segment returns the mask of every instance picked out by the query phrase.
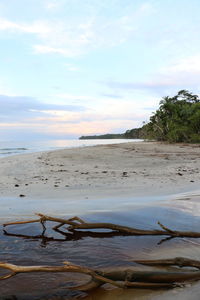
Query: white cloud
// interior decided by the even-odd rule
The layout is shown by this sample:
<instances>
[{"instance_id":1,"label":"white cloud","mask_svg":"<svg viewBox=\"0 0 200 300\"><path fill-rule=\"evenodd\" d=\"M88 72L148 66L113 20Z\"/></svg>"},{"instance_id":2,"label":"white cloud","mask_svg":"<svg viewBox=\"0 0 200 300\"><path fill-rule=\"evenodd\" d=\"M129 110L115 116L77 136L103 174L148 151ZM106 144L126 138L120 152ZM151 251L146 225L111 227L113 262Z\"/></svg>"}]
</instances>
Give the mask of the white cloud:
<instances>
[{"instance_id":1,"label":"white cloud","mask_svg":"<svg viewBox=\"0 0 200 300\"><path fill-rule=\"evenodd\" d=\"M72 125L73 124L62 123L64 124L54 124L56 123L50 124L47 128L47 132L51 132L57 134L74 134L80 136L80 135L97 134L109 133L114 131L115 133L118 129L120 131L122 130L120 129L125 130L128 128L132 128L138 125L137 122L130 120L110 120L98 121L95 120L91 121L82 121Z\"/></svg>"},{"instance_id":2,"label":"white cloud","mask_svg":"<svg viewBox=\"0 0 200 300\"><path fill-rule=\"evenodd\" d=\"M27 33L36 34L42 38L43 37L47 36L51 33L51 29L46 21L36 21L30 24L23 23L19 23L13 22L3 18L0 18L0 30L2 31L21 32Z\"/></svg>"},{"instance_id":3,"label":"white cloud","mask_svg":"<svg viewBox=\"0 0 200 300\"><path fill-rule=\"evenodd\" d=\"M34 45L33 47L35 51L35 53L39 53L43 54L48 53L46 54L51 53L55 53L64 55L69 56L74 56L73 53L62 48L50 47L51 46L41 45Z\"/></svg>"},{"instance_id":4,"label":"white cloud","mask_svg":"<svg viewBox=\"0 0 200 300\"><path fill-rule=\"evenodd\" d=\"M66 63L67 64L63 64L66 66L67 70L74 72L80 71L80 68L79 68L72 64Z\"/></svg>"},{"instance_id":5,"label":"white cloud","mask_svg":"<svg viewBox=\"0 0 200 300\"><path fill-rule=\"evenodd\" d=\"M182 58L174 60L169 63L161 68L157 72L153 74L147 79L140 82L128 82L110 81L106 83L111 89L116 90L116 89L121 90L128 92L133 92L133 90L142 91L149 91L154 92L162 96L168 93L172 93L176 92L180 89L187 89L196 90L197 94L200 90L200 85L199 81L200 75L200 54L195 54L195 55ZM154 103L150 104L150 106Z\"/></svg>"},{"instance_id":6,"label":"white cloud","mask_svg":"<svg viewBox=\"0 0 200 300\"><path fill-rule=\"evenodd\" d=\"M198 55L195 55L183 58L162 69L161 72L169 74L172 73L174 74L183 72L189 74L194 74L192 75L199 74L200 74L200 54L196 54Z\"/></svg>"},{"instance_id":7,"label":"white cloud","mask_svg":"<svg viewBox=\"0 0 200 300\"><path fill-rule=\"evenodd\" d=\"M157 84L164 85L169 87L173 87L190 89L199 89L200 87L199 79L200 75L200 55L196 53L196 55L184 57L184 58L177 59L166 66L160 69L160 71L155 77L153 80L154 83L157 82Z\"/></svg>"},{"instance_id":8,"label":"white cloud","mask_svg":"<svg viewBox=\"0 0 200 300\"><path fill-rule=\"evenodd\" d=\"M117 18L109 18L104 16L96 15L90 17L86 16L82 16L79 21L73 18L63 19L63 18L46 21L47 20L36 20L31 23L19 22L15 22L5 19L0 19L0 31L7 31L11 33L18 32L35 35L36 39L36 43L32 45L35 53L55 53L69 57L76 56L87 53L97 48L105 48L112 47L125 42L131 38L138 29L138 24L142 23L143 19L150 13L152 13L152 7L148 4L142 4L136 11L132 11L128 14L122 14ZM45 2L46 7L52 10L63 3L52 0Z\"/></svg>"},{"instance_id":9,"label":"white cloud","mask_svg":"<svg viewBox=\"0 0 200 300\"><path fill-rule=\"evenodd\" d=\"M113 132L123 132L130 128L141 126L143 120L147 120L148 112L144 113L140 108L135 105L131 101L125 100L125 102L121 102L115 103L115 101L111 99L107 99L97 103L97 107L91 107L84 111L68 110L68 107L63 106L61 110L57 104L57 106L51 105L50 107L44 105L35 109L26 109L26 113L22 114L21 109L17 118L9 118L7 122L5 121L0 123L2 131L8 130L12 131L14 129L20 131L29 129L31 133L38 132L44 135L74 135L81 136L79 135L97 134ZM9 108L8 115L12 116Z\"/></svg>"},{"instance_id":10,"label":"white cloud","mask_svg":"<svg viewBox=\"0 0 200 300\"><path fill-rule=\"evenodd\" d=\"M53 11L61 6L61 2L58 0L52 0L50 1L46 0L45 3L45 8L48 10L53 10Z\"/></svg>"},{"instance_id":11,"label":"white cloud","mask_svg":"<svg viewBox=\"0 0 200 300\"><path fill-rule=\"evenodd\" d=\"M38 132L44 135L52 135L50 134L60 135L64 134L69 135L75 134L76 135L105 133L110 132L122 132L130 128L141 126L143 120L146 120L149 115L148 111L144 112L139 102L135 103L131 100L125 99L116 102L114 99L107 97L97 98L84 96L80 97L73 95L60 95L63 104L58 104L59 97L55 97L56 101L56 104L46 104L38 102L35 98L2 96L0 97L1 107L1 117L3 116L2 122L0 124L2 131L7 130L13 131L14 126L16 131L26 130L29 128L31 133ZM77 104L73 105L77 100L78 97L81 104L86 102L91 105L83 107ZM92 98L94 102L90 102Z\"/></svg>"},{"instance_id":12,"label":"white cloud","mask_svg":"<svg viewBox=\"0 0 200 300\"><path fill-rule=\"evenodd\" d=\"M153 7L151 3L147 2L143 3L140 7L139 12L148 14L148 15L156 12L155 8Z\"/></svg>"},{"instance_id":13,"label":"white cloud","mask_svg":"<svg viewBox=\"0 0 200 300\"><path fill-rule=\"evenodd\" d=\"M53 119L52 123L49 119L44 124L44 120L39 121L34 123L27 120L27 122L4 123L0 123L0 127L2 131L10 129L12 131L13 129L22 131L23 130L29 130L29 132L36 132L45 134L50 135L64 136L71 135L76 135L78 136L92 134L100 134L114 132L119 132L124 131L128 128L132 128L138 125L138 121L126 120L113 120L95 121L97 120L89 121L82 121L71 124L72 123L62 122L56 123Z\"/></svg>"}]
</instances>

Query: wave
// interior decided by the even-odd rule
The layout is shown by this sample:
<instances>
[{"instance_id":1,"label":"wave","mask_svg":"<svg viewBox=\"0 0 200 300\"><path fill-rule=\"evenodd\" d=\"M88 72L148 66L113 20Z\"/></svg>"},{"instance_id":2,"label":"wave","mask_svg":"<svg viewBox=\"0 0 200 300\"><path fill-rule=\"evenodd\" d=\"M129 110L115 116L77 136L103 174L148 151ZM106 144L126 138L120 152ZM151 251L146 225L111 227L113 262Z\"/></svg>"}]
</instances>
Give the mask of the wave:
<instances>
[{"instance_id":1,"label":"wave","mask_svg":"<svg viewBox=\"0 0 200 300\"><path fill-rule=\"evenodd\" d=\"M0 148L0 151L21 151L28 150L28 148Z\"/></svg>"}]
</instances>

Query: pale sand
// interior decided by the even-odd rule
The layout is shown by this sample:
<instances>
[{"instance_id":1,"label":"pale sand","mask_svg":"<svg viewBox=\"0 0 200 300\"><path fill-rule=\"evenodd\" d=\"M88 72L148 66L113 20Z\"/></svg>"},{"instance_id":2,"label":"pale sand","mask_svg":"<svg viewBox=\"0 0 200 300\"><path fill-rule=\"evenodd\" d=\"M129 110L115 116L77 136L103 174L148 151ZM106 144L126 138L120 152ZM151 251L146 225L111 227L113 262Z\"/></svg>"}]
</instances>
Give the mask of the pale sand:
<instances>
[{"instance_id":1,"label":"pale sand","mask_svg":"<svg viewBox=\"0 0 200 300\"><path fill-rule=\"evenodd\" d=\"M128 143L59 150L48 152L19 155L0 159L0 197L17 197L22 194L30 198L39 199L43 198L48 199L52 198L57 199L85 199L113 197L121 196L125 197L170 194L173 194L197 189L200 181L200 145L169 144L165 144L153 142L141 142L139 143Z\"/></svg>"}]
</instances>

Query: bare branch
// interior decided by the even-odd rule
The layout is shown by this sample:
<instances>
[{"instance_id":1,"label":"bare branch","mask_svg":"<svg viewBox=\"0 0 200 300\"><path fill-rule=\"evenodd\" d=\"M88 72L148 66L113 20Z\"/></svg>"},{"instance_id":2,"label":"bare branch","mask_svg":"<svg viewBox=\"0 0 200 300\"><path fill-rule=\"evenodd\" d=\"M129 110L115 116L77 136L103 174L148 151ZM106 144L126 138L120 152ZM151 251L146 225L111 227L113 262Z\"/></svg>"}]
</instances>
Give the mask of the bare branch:
<instances>
[{"instance_id":1,"label":"bare branch","mask_svg":"<svg viewBox=\"0 0 200 300\"><path fill-rule=\"evenodd\" d=\"M85 224L85 221L84 221L80 218L76 216L74 217L69 219L69 221L77 221L81 224Z\"/></svg>"},{"instance_id":2,"label":"bare branch","mask_svg":"<svg viewBox=\"0 0 200 300\"><path fill-rule=\"evenodd\" d=\"M119 232L123 234L134 235L166 235L174 237L188 237L199 238L200 236L200 232L180 231L175 231L170 229L166 227L162 224L159 222L158 224L165 230L144 230L125 226L109 223L88 223L77 217L76 217L69 219L65 219L53 217L41 214L37 214L41 218L37 220L17 222L7 223L3 226L22 224L38 222L45 223L43 222L49 221L58 223L60 224L53 228L59 228L65 224L69 225L68 230L72 230L93 229L108 229L112 231Z\"/></svg>"},{"instance_id":3,"label":"bare branch","mask_svg":"<svg viewBox=\"0 0 200 300\"><path fill-rule=\"evenodd\" d=\"M175 232L168 228L158 221L157 224L158 222L158 224L161 228L169 233L173 233L171 234L175 233Z\"/></svg>"}]
</instances>

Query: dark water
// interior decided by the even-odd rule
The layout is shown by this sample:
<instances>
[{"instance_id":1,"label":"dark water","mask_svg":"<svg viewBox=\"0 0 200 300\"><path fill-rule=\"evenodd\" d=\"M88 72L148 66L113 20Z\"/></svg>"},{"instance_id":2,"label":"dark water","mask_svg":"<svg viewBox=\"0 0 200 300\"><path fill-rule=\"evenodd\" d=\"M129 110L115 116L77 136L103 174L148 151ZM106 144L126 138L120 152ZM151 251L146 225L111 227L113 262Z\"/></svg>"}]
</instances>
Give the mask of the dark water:
<instances>
[{"instance_id":1,"label":"dark water","mask_svg":"<svg viewBox=\"0 0 200 300\"><path fill-rule=\"evenodd\" d=\"M47 230L43 236L41 225L36 223L31 224L7 226L5 233L2 226L0 232L0 261L5 261L16 264L23 265L61 265L63 261L70 261L71 263L94 268L103 268L127 266L134 266L133 259L146 258L156 251L165 251L166 254L169 249L179 249L187 245L186 241L180 238L172 239L159 244L166 237L137 236L110 236L106 233L97 236L81 234L73 234L69 232L64 235L52 230L53 223L49 222ZM87 296L83 293L68 290L67 287L82 282L83 277L78 275L59 273L31 273L29 274L20 274L14 277L0 282L0 299L9 299L8 296L14 295L19 299L23 300L44 299L74 299L87 297L85 299L109 299L101 289L102 296L97 296L94 292ZM143 229L151 229L160 227L156 224L158 220L169 227L178 230L186 230L199 231L199 226L200 218L189 213L175 209L164 207L152 206L135 210L131 210L119 212L107 212L81 215L81 217L87 221L94 222L108 222L135 227ZM130 291L121 291L120 296L111 299L138 299L133 297L134 291L131 297ZM193 239L197 245L200 245L200 239ZM66 233L68 231L63 228Z\"/></svg>"}]
</instances>

